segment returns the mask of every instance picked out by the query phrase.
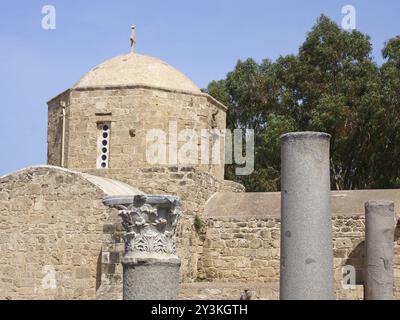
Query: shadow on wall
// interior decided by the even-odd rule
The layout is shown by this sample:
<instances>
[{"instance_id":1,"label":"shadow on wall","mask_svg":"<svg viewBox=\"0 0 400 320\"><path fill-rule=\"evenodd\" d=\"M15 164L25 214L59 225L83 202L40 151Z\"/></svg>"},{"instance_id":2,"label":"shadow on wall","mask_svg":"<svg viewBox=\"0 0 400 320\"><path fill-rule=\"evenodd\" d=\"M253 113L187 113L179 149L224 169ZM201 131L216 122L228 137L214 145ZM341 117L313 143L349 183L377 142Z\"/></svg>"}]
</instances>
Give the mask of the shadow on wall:
<instances>
[{"instance_id":1,"label":"shadow on wall","mask_svg":"<svg viewBox=\"0 0 400 320\"><path fill-rule=\"evenodd\" d=\"M356 285L360 285L364 284L363 273L364 265L365 245L365 241L362 241L351 251L345 263L345 265L349 265L353 266L356 270ZM394 240L395 242L399 241L400 237L400 218L397 222L395 229L394 236Z\"/></svg>"},{"instance_id":2,"label":"shadow on wall","mask_svg":"<svg viewBox=\"0 0 400 320\"><path fill-rule=\"evenodd\" d=\"M399 241L400 237L400 218L397 222L396 229L395 227L394 241Z\"/></svg>"},{"instance_id":3,"label":"shadow on wall","mask_svg":"<svg viewBox=\"0 0 400 320\"><path fill-rule=\"evenodd\" d=\"M102 252L101 250L97 260L96 277L96 291L100 288L101 284L102 270Z\"/></svg>"},{"instance_id":4,"label":"shadow on wall","mask_svg":"<svg viewBox=\"0 0 400 320\"><path fill-rule=\"evenodd\" d=\"M345 263L345 265L350 265L354 267L356 272L356 284L361 286L364 282L363 277L363 270L365 246L365 241L362 241L351 251Z\"/></svg>"}]
</instances>

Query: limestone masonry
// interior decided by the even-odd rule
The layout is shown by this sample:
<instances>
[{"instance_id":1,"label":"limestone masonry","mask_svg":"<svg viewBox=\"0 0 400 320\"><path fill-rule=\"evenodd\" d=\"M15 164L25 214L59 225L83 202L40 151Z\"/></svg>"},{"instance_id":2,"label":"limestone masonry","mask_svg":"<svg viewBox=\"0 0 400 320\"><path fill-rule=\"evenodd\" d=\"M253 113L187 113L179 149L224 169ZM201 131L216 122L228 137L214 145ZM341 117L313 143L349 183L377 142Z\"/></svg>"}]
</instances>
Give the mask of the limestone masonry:
<instances>
[{"instance_id":1,"label":"limestone masonry","mask_svg":"<svg viewBox=\"0 0 400 320\"><path fill-rule=\"evenodd\" d=\"M224 145L217 146L222 160L218 165L199 161L195 164L172 164L169 160L162 164L150 164L146 158L148 143L146 136L149 130L160 129L168 133L188 129L226 129L226 107L202 91L187 77L161 60L132 52L111 59L93 68L74 85L48 102L48 164L23 169L0 178L0 299L121 299L125 230L117 208L106 205L102 200L121 195L133 200L135 196L158 195L177 195L181 202L181 216L176 229L176 253L181 262L179 299L239 299L246 289L252 299L279 299L280 251L280 193L246 193L242 185L224 179ZM365 237L364 202L371 200L393 200L395 210L400 207L400 190L333 191L330 195L332 208L335 284L337 299L363 299L364 241ZM400 297L400 228L398 223L394 235L395 250L393 263L395 299ZM342 286L342 266L354 266L357 272L355 289ZM178 147L184 144L186 140L177 138ZM168 138L168 147L174 142Z\"/></svg>"}]
</instances>

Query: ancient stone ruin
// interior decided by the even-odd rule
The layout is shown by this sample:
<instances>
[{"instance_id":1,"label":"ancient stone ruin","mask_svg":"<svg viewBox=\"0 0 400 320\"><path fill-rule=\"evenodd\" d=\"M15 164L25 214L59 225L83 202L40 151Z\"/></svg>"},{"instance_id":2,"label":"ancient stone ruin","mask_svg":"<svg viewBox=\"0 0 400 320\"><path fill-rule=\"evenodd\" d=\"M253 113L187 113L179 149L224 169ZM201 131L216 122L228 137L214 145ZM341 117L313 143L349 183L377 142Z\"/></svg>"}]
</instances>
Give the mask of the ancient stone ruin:
<instances>
[{"instance_id":1,"label":"ancient stone ruin","mask_svg":"<svg viewBox=\"0 0 400 320\"><path fill-rule=\"evenodd\" d=\"M123 300L146 300L150 299L165 300L177 299L179 288L179 273L180 261L176 254L174 235L180 214L180 202L177 197L171 196L137 195L135 196L110 196L103 199L106 205L119 209L119 214L123 221L122 224L126 232L124 236L125 244L125 253L122 260L123 268Z\"/></svg>"},{"instance_id":2,"label":"ancient stone ruin","mask_svg":"<svg viewBox=\"0 0 400 320\"><path fill-rule=\"evenodd\" d=\"M226 129L226 107L202 91L183 74L161 60L132 51L103 62L84 75L77 83L48 102L48 157L46 165L30 167L0 177L0 299L142 299L149 298L172 299L273 299L284 298L364 299L364 285L375 291L370 275L374 275L378 249L372 243L379 241L385 251L384 287L378 297L387 297L392 281L394 298L400 298L400 228L387 225L385 215L394 220L392 206L383 208L367 207L367 222L364 215L364 203L371 200L391 200L396 208L400 208L400 190L329 191L328 135L311 133L292 133L282 138L283 173L282 206L280 193L247 193L242 185L224 179L224 163L205 163L197 159L191 164L176 162L173 146L181 147L184 143L178 133L184 129ZM148 131L156 128L167 133L166 157L163 163L150 163L146 157ZM343 284L345 266L353 266L355 283L349 287ZM211 140L208 148L224 157L224 143L215 146ZM310 282L311 273L316 277L314 285ZM138 290L137 286L146 286L149 290ZM303 271L300 278L295 269Z\"/></svg>"}]
</instances>

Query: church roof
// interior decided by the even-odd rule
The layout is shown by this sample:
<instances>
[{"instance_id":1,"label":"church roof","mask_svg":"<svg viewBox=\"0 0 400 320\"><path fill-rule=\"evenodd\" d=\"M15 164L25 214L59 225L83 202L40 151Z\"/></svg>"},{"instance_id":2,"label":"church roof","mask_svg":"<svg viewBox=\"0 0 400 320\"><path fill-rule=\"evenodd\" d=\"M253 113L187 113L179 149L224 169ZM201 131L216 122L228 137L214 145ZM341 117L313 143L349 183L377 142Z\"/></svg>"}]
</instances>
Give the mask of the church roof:
<instances>
[{"instance_id":1,"label":"church roof","mask_svg":"<svg viewBox=\"0 0 400 320\"><path fill-rule=\"evenodd\" d=\"M98 65L83 76L73 87L74 89L100 87L116 87L137 86L152 87L174 91L179 91L195 93L201 93L200 89L186 76L168 64L159 59L152 57L131 52L132 53L117 56Z\"/></svg>"}]
</instances>

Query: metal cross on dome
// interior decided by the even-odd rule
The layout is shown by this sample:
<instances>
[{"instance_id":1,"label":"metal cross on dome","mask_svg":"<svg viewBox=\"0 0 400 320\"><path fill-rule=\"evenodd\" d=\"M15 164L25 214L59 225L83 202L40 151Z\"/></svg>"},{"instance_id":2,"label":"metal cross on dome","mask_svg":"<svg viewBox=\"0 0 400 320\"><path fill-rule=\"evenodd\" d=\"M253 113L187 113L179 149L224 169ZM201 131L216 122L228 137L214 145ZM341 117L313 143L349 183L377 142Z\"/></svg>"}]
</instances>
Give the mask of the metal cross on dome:
<instances>
[{"instance_id":1,"label":"metal cross on dome","mask_svg":"<svg viewBox=\"0 0 400 320\"><path fill-rule=\"evenodd\" d=\"M136 38L136 26L134 25L132 25L131 28L130 42L131 48L131 52L135 52Z\"/></svg>"}]
</instances>

